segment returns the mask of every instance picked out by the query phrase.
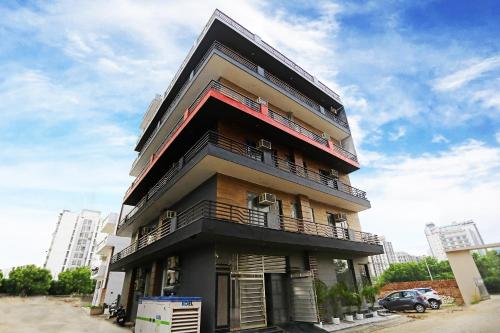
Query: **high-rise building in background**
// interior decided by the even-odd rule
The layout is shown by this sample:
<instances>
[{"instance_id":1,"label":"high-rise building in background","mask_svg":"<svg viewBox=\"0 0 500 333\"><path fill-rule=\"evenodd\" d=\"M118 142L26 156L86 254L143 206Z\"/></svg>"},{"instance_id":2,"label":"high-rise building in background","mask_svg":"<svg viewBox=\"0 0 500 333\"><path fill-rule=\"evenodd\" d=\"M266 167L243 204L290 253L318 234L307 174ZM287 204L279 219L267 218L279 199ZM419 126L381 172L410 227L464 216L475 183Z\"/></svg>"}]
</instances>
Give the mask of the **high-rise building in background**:
<instances>
[{"instance_id":1,"label":"high-rise building in background","mask_svg":"<svg viewBox=\"0 0 500 333\"><path fill-rule=\"evenodd\" d=\"M395 253L397 260L398 263L417 262L419 261L419 258L420 257L409 254L406 252L400 251L395 252Z\"/></svg>"},{"instance_id":2,"label":"high-rise building in background","mask_svg":"<svg viewBox=\"0 0 500 333\"><path fill-rule=\"evenodd\" d=\"M376 255L370 257L371 265L374 275L378 277L392 264L397 263L398 261L391 242L386 240L385 236L380 236L379 238L384 249L384 253Z\"/></svg>"},{"instance_id":3,"label":"high-rise building in background","mask_svg":"<svg viewBox=\"0 0 500 333\"><path fill-rule=\"evenodd\" d=\"M92 278L96 280L96 284L92 304L97 306L105 303L109 305L121 294L125 275L125 272L109 272L109 265L113 253L119 252L130 244L130 238L126 237L120 237L115 235L118 217L116 213L111 213L99 222L99 226L94 254L95 259L92 268Z\"/></svg>"},{"instance_id":4,"label":"high-rise building in background","mask_svg":"<svg viewBox=\"0 0 500 333\"><path fill-rule=\"evenodd\" d=\"M64 210L60 213L58 219L47 254L43 267L50 270L54 278L57 279L59 273L65 270L72 268L85 266L90 267L92 263L93 254L98 225L99 225L100 212L91 210L84 209L79 214Z\"/></svg>"},{"instance_id":5,"label":"high-rise building in background","mask_svg":"<svg viewBox=\"0 0 500 333\"><path fill-rule=\"evenodd\" d=\"M112 257L111 271L126 271L122 300L130 318L135 319L139 296L177 295L202 297L201 331L205 333L235 331L298 321L319 322L314 289L314 279L321 279L328 287L342 280L351 290L369 281L368 256L383 253L377 235L362 232L357 213L371 207L365 192L351 185L349 175L360 168L345 111L339 96L302 68L257 36L221 12L216 11L198 38L165 93L151 103L140 127L142 132L135 148L138 155L131 168L131 175L137 177L125 193L117 235L132 237L132 244ZM198 317L189 315L182 326L197 327Z\"/></svg>"},{"instance_id":6,"label":"high-rise building in background","mask_svg":"<svg viewBox=\"0 0 500 333\"><path fill-rule=\"evenodd\" d=\"M451 224L443 226L437 226L433 223L427 223L425 229L425 234L429 245L431 257L432 256L439 260L448 260L445 251L447 249L454 249L485 244L474 221L470 220L469 221L459 222L455 222Z\"/></svg>"}]
</instances>

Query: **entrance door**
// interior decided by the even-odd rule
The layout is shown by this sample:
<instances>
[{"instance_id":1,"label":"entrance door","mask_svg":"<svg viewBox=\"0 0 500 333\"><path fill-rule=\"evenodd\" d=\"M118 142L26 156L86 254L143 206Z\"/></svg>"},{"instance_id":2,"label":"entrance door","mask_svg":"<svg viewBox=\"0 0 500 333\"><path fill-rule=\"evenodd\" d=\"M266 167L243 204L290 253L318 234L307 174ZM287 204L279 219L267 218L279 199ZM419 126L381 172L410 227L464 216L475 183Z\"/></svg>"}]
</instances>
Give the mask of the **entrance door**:
<instances>
[{"instance_id":1,"label":"entrance door","mask_svg":"<svg viewBox=\"0 0 500 333\"><path fill-rule=\"evenodd\" d=\"M265 295L264 284L264 273L231 272L232 285L231 308L231 330L258 328L267 326Z\"/></svg>"},{"instance_id":2,"label":"entrance door","mask_svg":"<svg viewBox=\"0 0 500 333\"><path fill-rule=\"evenodd\" d=\"M292 318L294 321L315 323L319 321L316 301L316 297L314 287L312 272L303 272L299 273L294 273L290 275L292 292L291 294L292 306Z\"/></svg>"},{"instance_id":3,"label":"entrance door","mask_svg":"<svg viewBox=\"0 0 500 333\"><path fill-rule=\"evenodd\" d=\"M267 320L269 325L278 325L287 322L289 317L288 314L288 303L286 283L286 275L277 273L265 273L265 290L266 298Z\"/></svg>"}]
</instances>

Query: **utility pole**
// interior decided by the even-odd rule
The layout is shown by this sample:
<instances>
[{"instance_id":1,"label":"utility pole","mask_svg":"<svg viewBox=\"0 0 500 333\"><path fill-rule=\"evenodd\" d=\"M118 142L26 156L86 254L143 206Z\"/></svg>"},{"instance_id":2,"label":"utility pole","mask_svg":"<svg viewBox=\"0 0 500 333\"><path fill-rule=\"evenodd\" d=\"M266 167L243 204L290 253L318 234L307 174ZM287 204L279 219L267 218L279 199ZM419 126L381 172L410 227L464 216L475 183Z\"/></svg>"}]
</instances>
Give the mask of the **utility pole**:
<instances>
[{"instance_id":1,"label":"utility pole","mask_svg":"<svg viewBox=\"0 0 500 333\"><path fill-rule=\"evenodd\" d=\"M427 256L425 256L424 259L425 264L429 274L431 281L433 281L433 278L428 265L427 262Z\"/></svg>"}]
</instances>

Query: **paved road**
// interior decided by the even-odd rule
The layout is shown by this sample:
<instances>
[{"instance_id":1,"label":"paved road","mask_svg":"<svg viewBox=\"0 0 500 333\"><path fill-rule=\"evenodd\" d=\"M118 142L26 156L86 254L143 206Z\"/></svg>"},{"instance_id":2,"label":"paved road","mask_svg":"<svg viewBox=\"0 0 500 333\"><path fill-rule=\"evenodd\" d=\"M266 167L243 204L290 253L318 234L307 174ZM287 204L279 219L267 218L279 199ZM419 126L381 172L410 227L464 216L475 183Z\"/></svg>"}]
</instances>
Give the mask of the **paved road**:
<instances>
[{"instance_id":1,"label":"paved road","mask_svg":"<svg viewBox=\"0 0 500 333\"><path fill-rule=\"evenodd\" d=\"M103 319L89 316L79 305L79 301L71 301L48 297L32 297L28 298L10 297L0 297L0 333L92 333L130 333L131 331L127 329L119 327Z\"/></svg>"},{"instance_id":2,"label":"paved road","mask_svg":"<svg viewBox=\"0 0 500 333\"><path fill-rule=\"evenodd\" d=\"M387 333L399 333L401 332L410 333L495 333L500 332L500 295L493 295L491 299L479 303L463 309L458 308L453 311L449 309L443 309L436 311L428 311L424 314L407 314L413 321L381 329L371 330L368 332Z\"/></svg>"}]
</instances>

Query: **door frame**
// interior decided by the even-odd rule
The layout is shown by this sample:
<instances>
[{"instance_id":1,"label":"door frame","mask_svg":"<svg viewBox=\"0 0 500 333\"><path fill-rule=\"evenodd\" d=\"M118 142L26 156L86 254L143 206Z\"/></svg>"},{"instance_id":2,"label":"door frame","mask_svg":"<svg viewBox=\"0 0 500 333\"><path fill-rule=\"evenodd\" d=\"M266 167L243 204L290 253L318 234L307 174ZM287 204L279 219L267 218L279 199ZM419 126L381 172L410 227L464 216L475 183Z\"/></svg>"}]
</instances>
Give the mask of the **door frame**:
<instances>
[{"instance_id":1,"label":"door frame","mask_svg":"<svg viewBox=\"0 0 500 333\"><path fill-rule=\"evenodd\" d=\"M230 318L231 302L231 276L230 272L216 272L215 294L216 298L215 305L215 330L229 331L230 327L231 317ZM220 276L226 276L227 278L227 300L226 298L227 306L227 324L224 326L218 326L217 322L218 318L218 306L219 302L218 293L219 289L218 278Z\"/></svg>"}]
</instances>

